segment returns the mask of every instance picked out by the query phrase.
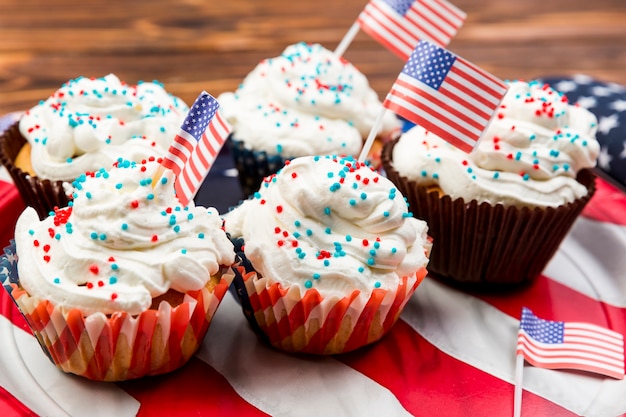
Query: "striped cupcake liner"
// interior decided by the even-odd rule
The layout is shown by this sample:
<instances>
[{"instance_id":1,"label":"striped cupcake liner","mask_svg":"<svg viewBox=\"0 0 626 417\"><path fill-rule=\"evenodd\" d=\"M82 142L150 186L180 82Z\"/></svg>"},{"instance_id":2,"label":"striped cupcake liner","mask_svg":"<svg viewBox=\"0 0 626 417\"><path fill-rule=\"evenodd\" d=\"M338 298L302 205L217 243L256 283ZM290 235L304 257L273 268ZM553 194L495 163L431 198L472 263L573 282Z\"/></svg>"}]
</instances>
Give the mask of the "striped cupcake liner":
<instances>
[{"instance_id":1,"label":"striped cupcake liner","mask_svg":"<svg viewBox=\"0 0 626 417\"><path fill-rule=\"evenodd\" d=\"M76 374L92 380L105 381L121 381L170 372L183 366L199 348L207 332L213 316L232 281L233 275L228 267L224 267L200 290L187 292L179 305L173 307L166 301L162 301L156 309L150 309L135 316L123 312L107 315L100 313L84 315L77 309L64 310L47 301L31 296L21 288L17 271L17 258L13 241L0 259L0 281L20 310L45 353L56 366L64 372Z\"/></svg>"}]
</instances>

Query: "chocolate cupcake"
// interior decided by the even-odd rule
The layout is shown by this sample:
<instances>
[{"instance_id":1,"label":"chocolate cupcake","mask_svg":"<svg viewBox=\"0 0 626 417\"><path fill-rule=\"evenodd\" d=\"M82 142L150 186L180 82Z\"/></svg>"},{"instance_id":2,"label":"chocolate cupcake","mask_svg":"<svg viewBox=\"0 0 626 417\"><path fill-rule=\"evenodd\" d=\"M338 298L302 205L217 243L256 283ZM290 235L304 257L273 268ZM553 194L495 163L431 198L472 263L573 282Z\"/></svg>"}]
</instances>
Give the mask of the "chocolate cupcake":
<instances>
[{"instance_id":1,"label":"chocolate cupcake","mask_svg":"<svg viewBox=\"0 0 626 417\"><path fill-rule=\"evenodd\" d=\"M162 85L156 82L141 82L136 85L129 85L121 81L113 73L101 78L89 78L81 77L68 81L49 97L24 113L19 120L0 136L0 159L7 169L26 204L35 208L40 218L44 218L56 207L64 207L70 200L64 188L82 173L110 167L119 157L138 162L146 159L165 155L188 110L187 104L166 92Z\"/></svg>"},{"instance_id":2,"label":"chocolate cupcake","mask_svg":"<svg viewBox=\"0 0 626 417\"><path fill-rule=\"evenodd\" d=\"M582 108L569 105L565 97L545 85L517 81L509 83L509 91L478 145L470 154L464 153L418 125L384 147L382 159L387 176L407 198L413 215L428 222L433 244L429 272L453 283L486 289L505 288L530 282L539 275L552 257L574 222L595 191L595 176L590 170L595 165L599 150L595 135L598 124L594 115Z\"/></svg>"}]
</instances>

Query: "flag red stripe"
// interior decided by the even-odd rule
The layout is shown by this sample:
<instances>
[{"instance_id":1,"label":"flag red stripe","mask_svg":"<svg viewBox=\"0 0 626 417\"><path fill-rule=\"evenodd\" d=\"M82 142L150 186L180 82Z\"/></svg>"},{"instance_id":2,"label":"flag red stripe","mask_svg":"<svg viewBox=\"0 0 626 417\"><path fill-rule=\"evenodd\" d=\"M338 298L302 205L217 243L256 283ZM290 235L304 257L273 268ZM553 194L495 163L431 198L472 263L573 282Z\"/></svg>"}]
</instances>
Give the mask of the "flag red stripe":
<instances>
[{"instance_id":1,"label":"flag red stripe","mask_svg":"<svg viewBox=\"0 0 626 417\"><path fill-rule=\"evenodd\" d=\"M413 95L422 97L428 101L446 110L466 123L470 125L479 131L482 131L490 116L487 114L477 115L483 118L482 122L478 121L476 117L472 117L472 114L451 106L447 103L441 100L435 95L424 89L420 89L416 90L413 86L401 77L396 80L396 86L400 86L412 91ZM402 95L404 100L418 107L423 107L423 110L437 118L442 117L439 113L435 112L432 106L421 104L416 100L402 92L395 94L398 90L393 87L391 95ZM450 120L449 118L445 118L446 124L454 126L458 130L462 131L469 136L473 136L477 134L472 132ZM458 101L456 96L447 91L439 91L443 95L453 101ZM467 108L464 103L462 105Z\"/></svg>"},{"instance_id":2,"label":"flag red stripe","mask_svg":"<svg viewBox=\"0 0 626 417\"><path fill-rule=\"evenodd\" d=\"M363 26L363 31L369 34L373 38L380 43L386 48L392 52L397 55L403 60L407 60L411 51L406 46L406 50L401 49L396 45L388 40L372 29L366 26Z\"/></svg>"},{"instance_id":3,"label":"flag red stripe","mask_svg":"<svg viewBox=\"0 0 626 417\"><path fill-rule=\"evenodd\" d=\"M415 30L420 32L427 38L431 40L435 43L439 45L445 45L449 42L449 38L438 33L436 33L429 29L427 25L424 24L424 22L430 23L438 29L440 29L436 23L429 20L429 18L420 11L416 9L414 4L410 10L414 13L408 12L405 17L406 21L410 23L414 26ZM416 40L420 38L417 36Z\"/></svg>"},{"instance_id":4,"label":"flag red stripe","mask_svg":"<svg viewBox=\"0 0 626 417\"><path fill-rule=\"evenodd\" d=\"M532 310L537 316L547 320L553 320L567 316L569 321L590 323L607 328L622 334L626 334L626 310L591 298L541 274L532 285L522 288L511 294L499 294L495 295L475 293L469 293L475 297L479 298L512 317L519 318L521 309L525 306ZM547 304L546 300L551 300Z\"/></svg>"},{"instance_id":5,"label":"flag red stripe","mask_svg":"<svg viewBox=\"0 0 626 417\"><path fill-rule=\"evenodd\" d=\"M448 76L442 87L448 84L455 86L467 96L490 108L498 104L499 100L496 99L502 95L492 89L480 78L473 77L469 74L459 68L456 65L452 67L451 72L467 81L465 84L458 81ZM477 93L478 89L487 94L493 99L491 101L483 95ZM506 87L502 87L502 91L506 91ZM468 87L469 84L472 88ZM459 97L463 97L461 94Z\"/></svg>"},{"instance_id":6,"label":"flag red stripe","mask_svg":"<svg viewBox=\"0 0 626 417\"><path fill-rule=\"evenodd\" d=\"M533 340L522 333L518 342L517 353L522 354L527 361L536 366L552 369L557 369L562 368L583 370L591 372L595 372L615 378L619 379L623 379L624 375L623 370L623 360L614 362L602 360L597 358L589 358L584 355L571 354L571 352L565 353L553 359L544 355L544 351L538 348L533 344Z\"/></svg>"},{"instance_id":7,"label":"flag red stripe","mask_svg":"<svg viewBox=\"0 0 626 417\"><path fill-rule=\"evenodd\" d=\"M451 143L466 152L470 152L473 147L472 145L462 141L456 136L450 134L449 130L443 129L440 123L434 123L432 118L425 118L418 114L413 112L406 107L395 103L385 101L385 107L402 117L424 127L426 130L430 131L445 140ZM426 109L422 108L420 109L426 111Z\"/></svg>"},{"instance_id":8,"label":"flag red stripe","mask_svg":"<svg viewBox=\"0 0 626 417\"><path fill-rule=\"evenodd\" d=\"M400 319L382 341L348 355L340 355L337 359L389 389L409 412L417 416L430 416L445 415L449 417L474 416L485 416L485 410L489 410L489 415L503 415L512 414L513 385L454 358L444 353L431 344ZM575 414L526 390L523 400L524 413L528 415L546 415L562 417L571 417ZM441 398L448 398L451 400L443 403Z\"/></svg>"},{"instance_id":9,"label":"flag red stripe","mask_svg":"<svg viewBox=\"0 0 626 417\"><path fill-rule=\"evenodd\" d=\"M465 18L465 14L456 9L456 11L449 3L440 1L424 1L422 4L427 8L441 20L451 27L449 28L445 28L445 32L451 38L456 32L460 21L462 23ZM444 31L444 27L440 25L440 29ZM452 18L456 19L455 23Z\"/></svg>"},{"instance_id":10,"label":"flag red stripe","mask_svg":"<svg viewBox=\"0 0 626 417\"><path fill-rule=\"evenodd\" d=\"M381 9L376 4L370 3L375 10L370 10L366 7L364 13L373 21L379 24L384 30L382 33L387 33L407 48L405 49L411 51L414 46L410 41L418 41L416 37L406 31L407 30L396 22L393 16L390 16L388 12ZM374 29L367 24L366 25L366 31L371 34L375 34L378 36L383 37L379 33L379 31ZM392 20L392 25L379 18L378 13L382 14ZM404 37L409 37L408 42Z\"/></svg>"},{"instance_id":11,"label":"flag red stripe","mask_svg":"<svg viewBox=\"0 0 626 417\"><path fill-rule=\"evenodd\" d=\"M483 84L479 78L473 78L468 74L461 71L454 65L450 72L465 80L465 83L450 76L446 78L439 90L447 94L451 94L463 103L471 111L478 114L483 118L489 120L490 114L481 109L474 104L473 105L471 99L476 101L489 109L493 108L498 104L499 100L497 100L498 95L491 91L487 91L487 87ZM460 92L453 92L448 86L455 87ZM478 92L489 93L489 98Z\"/></svg>"},{"instance_id":12,"label":"flag red stripe","mask_svg":"<svg viewBox=\"0 0 626 417\"><path fill-rule=\"evenodd\" d=\"M591 360L608 365L621 368L623 363L623 351L620 358L616 358L615 352L607 352L613 356L607 356L602 353L607 351L601 351L591 350L583 346L569 344L565 342L562 344L555 344L555 347L548 344L542 344L536 341L524 332L520 332L518 346L522 345L530 350L529 351L537 355L545 356L545 360L559 358L564 360L568 358L573 360L575 358Z\"/></svg>"},{"instance_id":13,"label":"flag red stripe","mask_svg":"<svg viewBox=\"0 0 626 417\"><path fill-rule=\"evenodd\" d=\"M477 132L471 131L445 115L443 112L439 112L434 106L430 105L430 102L437 102L427 91L422 90L416 91L412 91L413 97L404 95L403 91L396 95L397 91L395 88L391 90L390 94L394 96L395 100L384 106L395 112L401 110L390 107L400 106L405 107L405 111L415 116L409 119L425 127L427 124L431 126L449 127L456 130L462 135L475 141L479 136L482 129L479 127ZM414 106L422 112L427 113L429 118L412 111L411 106ZM421 97L426 99L427 103L422 103L414 97ZM445 133L441 138L445 139L451 136L450 133ZM443 104L443 110L448 111L452 111ZM397 104L396 101L402 101ZM394 104L394 106L389 105Z\"/></svg>"},{"instance_id":14,"label":"flag red stripe","mask_svg":"<svg viewBox=\"0 0 626 417\"><path fill-rule=\"evenodd\" d=\"M147 384L142 380L135 380L118 383L118 385L138 400L142 404L136 417L162 416L225 415L243 417L263 417L268 415L252 405L239 396L226 379L213 368L197 358L193 357L181 370L162 376L151 377L151 383Z\"/></svg>"},{"instance_id":15,"label":"flag red stripe","mask_svg":"<svg viewBox=\"0 0 626 417\"><path fill-rule=\"evenodd\" d=\"M0 415L4 417L37 417L37 414L33 412L29 409L21 402L10 393L0 386Z\"/></svg>"}]
</instances>

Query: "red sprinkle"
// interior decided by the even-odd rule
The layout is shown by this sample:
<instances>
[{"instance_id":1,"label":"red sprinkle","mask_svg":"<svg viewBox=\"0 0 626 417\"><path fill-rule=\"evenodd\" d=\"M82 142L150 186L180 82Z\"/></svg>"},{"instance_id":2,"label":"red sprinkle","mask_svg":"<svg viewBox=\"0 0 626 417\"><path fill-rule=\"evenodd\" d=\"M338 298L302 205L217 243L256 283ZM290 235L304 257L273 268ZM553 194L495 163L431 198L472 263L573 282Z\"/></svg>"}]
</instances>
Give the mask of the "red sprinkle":
<instances>
[{"instance_id":1,"label":"red sprinkle","mask_svg":"<svg viewBox=\"0 0 626 417\"><path fill-rule=\"evenodd\" d=\"M117 297L118 299L118 295L116 293L112 293L111 296L111 300L114 301Z\"/></svg>"},{"instance_id":2,"label":"red sprinkle","mask_svg":"<svg viewBox=\"0 0 626 417\"><path fill-rule=\"evenodd\" d=\"M99 267L96 265L94 264L89 267L90 272L94 274L98 274L99 272Z\"/></svg>"},{"instance_id":3,"label":"red sprinkle","mask_svg":"<svg viewBox=\"0 0 626 417\"><path fill-rule=\"evenodd\" d=\"M277 213L282 213L283 209L283 207L279 205L280 206L276 206L276 209Z\"/></svg>"},{"instance_id":4,"label":"red sprinkle","mask_svg":"<svg viewBox=\"0 0 626 417\"><path fill-rule=\"evenodd\" d=\"M156 242L158 241L158 237L157 235L153 235L151 239L152 242Z\"/></svg>"},{"instance_id":5,"label":"red sprinkle","mask_svg":"<svg viewBox=\"0 0 626 417\"><path fill-rule=\"evenodd\" d=\"M135 200L131 202L131 207L134 209L138 208L139 204L140 203L136 200Z\"/></svg>"}]
</instances>

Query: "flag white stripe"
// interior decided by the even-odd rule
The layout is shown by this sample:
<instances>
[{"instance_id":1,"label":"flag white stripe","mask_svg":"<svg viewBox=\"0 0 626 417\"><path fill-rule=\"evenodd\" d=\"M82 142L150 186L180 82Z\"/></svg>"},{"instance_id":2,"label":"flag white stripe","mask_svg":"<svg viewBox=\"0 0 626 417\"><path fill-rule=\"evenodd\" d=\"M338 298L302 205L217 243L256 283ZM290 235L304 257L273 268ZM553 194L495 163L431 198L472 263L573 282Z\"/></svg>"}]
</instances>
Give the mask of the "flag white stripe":
<instances>
[{"instance_id":1,"label":"flag white stripe","mask_svg":"<svg viewBox=\"0 0 626 417\"><path fill-rule=\"evenodd\" d=\"M413 50L419 39L419 37L412 33L407 31L394 15L389 15L396 12L384 4L380 6L391 10L385 13L375 10L365 9L361 15L361 24L365 24L371 28L377 35L385 39L404 53L408 57Z\"/></svg>"},{"instance_id":2,"label":"flag white stripe","mask_svg":"<svg viewBox=\"0 0 626 417\"><path fill-rule=\"evenodd\" d=\"M524 336L529 344L533 348L535 352L545 352L546 355L551 356L556 356L562 353L567 355L569 351L572 355L578 355L592 357L610 362L614 359L617 366L623 363L624 357L623 351L616 351L612 348L606 348L595 346L590 346L583 343L575 343L565 342L561 344L553 343L543 343L534 339L524 330L520 330L520 337Z\"/></svg>"},{"instance_id":3,"label":"flag white stripe","mask_svg":"<svg viewBox=\"0 0 626 417\"><path fill-rule=\"evenodd\" d=\"M406 109L411 112L420 117L427 120L433 117L421 108L414 105L403 100L396 95L392 95L387 98L388 101ZM467 144L473 148L475 142L474 138L470 137L463 133L462 133L450 125L446 125L444 129L447 129L450 134L460 141Z\"/></svg>"},{"instance_id":4,"label":"flag white stripe","mask_svg":"<svg viewBox=\"0 0 626 417\"><path fill-rule=\"evenodd\" d=\"M619 360L604 360L605 356L581 352L575 350L563 349L559 352L551 351L547 352L534 344L530 337L526 335L520 335L520 339L518 342L518 350L520 350L533 361L537 364L542 364L546 366L555 365L572 367L575 365L580 365L594 367L605 371L616 377L624 374L623 361L623 357Z\"/></svg>"},{"instance_id":5,"label":"flag white stripe","mask_svg":"<svg viewBox=\"0 0 626 417\"><path fill-rule=\"evenodd\" d=\"M463 292L455 290L427 277L415 293L400 317L440 350L457 359L513 384L515 369L515 355L519 321L511 317L492 306ZM524 372L524 389L543 397L577 414L597 417L609 415L618 415L626 412L626 380L608 380L592 375L557 372L537 367L525 367ZM557 390L553 388L567 386L568 390Z\"/></svg>"},{"instance_id":6,"label":"flag white stripe","mask_svg":"<svg viewBox=\"0 0 626 417\"><path fill-rule=\"evenodd\" d=\"M593 334L597 335L599 337L604 338L608 341L612 341L616 343L623 343L623 336L615 331L588 323L576 322L567 322L567 324L565 327L565 331L570 333Z\"/></svg>"},{"instance_id":7,"label":"flag white stripe","mask_svg":"<svg viewBox=\"0 0 626 417\"><path fill-rule=\"evenodd\" d=\"M463 104L446 97L441 97L437 91L425 84L419 86L419 90L424 94L419 94L413 90L400 84L395 84L394 89L403 94L403 95L431 108L448 119L477 135L483 131L469 124L465 121L439 105L429 98L435 97L440 101L444 101L447 106L464 114L483 126L486 124L487 119L473 113L466 114L466 108ZM416 81L409 76L402 73L397 78L405 83L416 83Z\"/></svg>"},{"instance_id":8,"label":"flag white stripe","mask_svg":"<svg viewBox=\"0 0 626 417\"><path fill-rule=\"evenodd\" d=\"M448 23L435 14L421 3L416 6L414 6L406 13L406 18L414 21L421 32L422 31L427 37L434 38L434 43L444 46L447 45L454 34L453 30Z\"/></svg>"},{"instance_id":9,"label":"flag white stripe","mask_svg":"<svg viewBox=\"0 0 626 417\"><path fill-rule=\"evenodd\" d=\"M489 103L491 107L496 107L501 100L502 95L506 92L507 87L502 85L494 85L489 79L474 71L471 67L467 66L462 59L457 58L453 68L448 73L441 88L450 89L454 88L458 95L473 105L480 108L489 114L493 112L490 108L473 97L464 92L457 89L445 81L449 79L457 82L471 91L471 93L481 98ZM484 86L494 91L492 95L489 90L485 89Z\"/></svg>"},{"instance_id":10,"label":"flag white stripe","mask_svg":"<svg viewBox=\"0 0 626 417\"><path fill-rule=\"evenodd\" d=\"M598 337L598 333L583 332L579 332L571 333L566 330L564 340L568 342L578 342L596 346L600 348L608 349L616 351L623 351L623 341L619 340L612 339L608 339L604 337Z\"/></svg>"},{"instance_id":11,"label":"flag white stripe","mask_svg":"<svg viewBox=\"0 0 626 417\"><path fill-rule=\"evenodd\" d=\"M199 352L198 357L212 366L225 377L240 396L267 414L274 416L334 416L340 411L341 416L365 417L370 416L411 416L390 391L359 372L330 357L310 357L304 360L300 357L288 355L264 345L253 332L244 317L239 306L230 293L227 293L214 318ZM281 388L276 389L278 380Z\"/></svg>"},{"instance_id":12,"label":"flag white stripe","mask_svg":"<svg viewBox=\"0 0 626 417\"><path fill-rule=\"evenodd\" d=\"M544 272L556 281L569 286L588 297L611 305L620 308L626 308L626 279L615 279L624 276L626 269L626 257L621 251L626 245L626 226L605 223L589 219L582 216L576 220L576 225L561 244L557 252L546 268ZM597 279L598 275L612 277L612 279ZM596 243L603 242L602 246Z\"/></svg>"},{"instance_id":13,"label":"flag white stripe","mask_svg":"<svg viewBox=\"0 0 626 417\"><path fill-rule=\"evenodd\" d=\"M490 99L494 104L499 102L498 98L507 91L508 86L496 77L489 73L483 72L479 70L472 64L458 57L457 58L455 66L457 72L464 72L465 74L476 82L484 85L486 89L494 91L494 94L489 94L487 90L482 90L475 86L474 88L479 91L483 91L485 99Z\"/></svg>"},{"instance_id":14,"label":"flag white stripe","mask_svg":"<svg viewBox=\"0 0 626 417\"><path fill-rule=\"evenodd\" d=\"M462 25L466 17L466 13L451 3L447 2L443 2L439 0L423 0L423 4L427 4L430 8L435 10L446 17L444 18L450 21L445 23L449 27L456 33L458 27Z\"/></svg>"}]
</instances>

